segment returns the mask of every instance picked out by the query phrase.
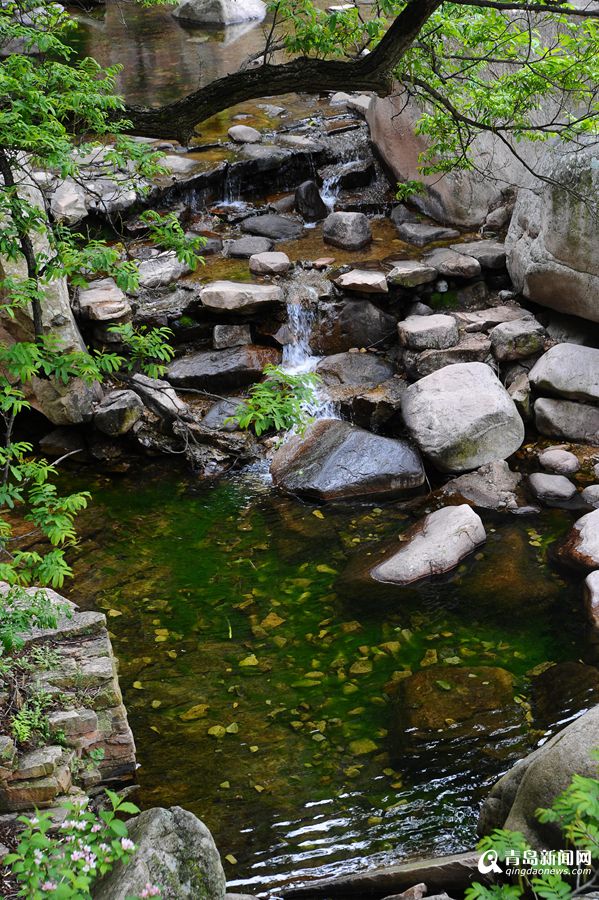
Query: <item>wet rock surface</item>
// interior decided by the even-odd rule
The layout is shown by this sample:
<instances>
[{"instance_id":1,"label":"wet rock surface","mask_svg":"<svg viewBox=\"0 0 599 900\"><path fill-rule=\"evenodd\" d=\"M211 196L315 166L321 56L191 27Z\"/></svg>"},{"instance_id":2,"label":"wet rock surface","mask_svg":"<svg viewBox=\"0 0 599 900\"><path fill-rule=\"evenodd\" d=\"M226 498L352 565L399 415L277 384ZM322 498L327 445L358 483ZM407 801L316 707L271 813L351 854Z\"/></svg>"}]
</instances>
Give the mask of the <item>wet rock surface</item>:
<instances>
[{"instance_id":1,"label":"wet rock surface","mask_svg":"<svg viewBox=\"0 0 599 900\"><path fill-rule=\"evenodd\" d=\"M278 364L282 356L277 349L248 344L219 351L199 351L177 360L169 366L167 376L169 383L182 388L213 389L235 389L261 379L265 366Z\"/></svg>"}]
</instances>

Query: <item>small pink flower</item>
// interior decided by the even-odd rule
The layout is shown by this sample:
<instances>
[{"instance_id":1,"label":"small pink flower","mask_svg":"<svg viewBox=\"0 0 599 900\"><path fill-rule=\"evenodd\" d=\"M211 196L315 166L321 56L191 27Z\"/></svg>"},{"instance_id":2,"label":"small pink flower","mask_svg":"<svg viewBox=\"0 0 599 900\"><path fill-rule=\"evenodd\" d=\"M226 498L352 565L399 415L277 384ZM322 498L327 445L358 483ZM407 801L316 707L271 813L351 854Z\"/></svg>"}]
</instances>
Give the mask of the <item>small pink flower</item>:
<instances>
[{"instance_id":1,"label":"small pink flower","mask_svg":"<svg viewBox=\"0 0 599 900\"><path fill-rule=\"evenodd\" d=\"M48 892L56 890L58 886L56 882L50 881L45 881L41 886L42 891Z\"/></svg>"},{"instance_id":2,"label":"small pink flower","mask_svg":"<svg viewBox=\"0 0 599 900\"><path fill-rule=\"evenodd\" d=\"M159 896L161 894L161 890L159 887L148 882L145 886L141 893L140 897L145 899L146 898Z\"/></svg>"},{"instance_id":3,"label":"small pink flower","mask_svg":"<svg viewBox=\"0 0 599 900\"><path fill-rule=\"evenodd\" d=\"M98 823L97 823L92 826L91 831L93 833L97 833L101 831L102 830L102 826Z\"/></svg>"},{"instance_id":4,"label":"small pink flower","mask_svg":"<svg viewBox=\"0 0 599 900\"><path fill-rule=\"evenodd\" d=\"M39 819L35 816L34 816L29 819L29 824L32 826L39 824Z\"/></svg>"},{"instance_id":5,"label":"small pink flower","mask_svg":"<svg viewBox=\"0 0 599 900\"><path fill-rule=\"evenodd\" d=\"M131 839L127 838L122 838L121 843L122 849L126 851L133 851L135 848L135 844Z\"/></svg>"}]
</instances>

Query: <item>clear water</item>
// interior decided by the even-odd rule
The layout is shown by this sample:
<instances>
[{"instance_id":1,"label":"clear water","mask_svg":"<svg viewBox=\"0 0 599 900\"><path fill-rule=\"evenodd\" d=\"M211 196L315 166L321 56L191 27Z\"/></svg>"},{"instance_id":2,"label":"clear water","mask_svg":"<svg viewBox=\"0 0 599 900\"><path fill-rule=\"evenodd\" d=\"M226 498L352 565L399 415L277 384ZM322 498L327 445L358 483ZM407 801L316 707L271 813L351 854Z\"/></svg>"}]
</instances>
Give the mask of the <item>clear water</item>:
<instances>
[{"instance_id":1,"label":"clear water","mask_svg":"<svg viewBox=\"0 0 599 900\"><path fill-rule=\"evenodd\" d=\"M501 667L515 676L514 690L523 711L531 695L530 670L542 663L588 657L579 588L565 581L546 564L546 548L569 524L563 513L550 512L532 521L487 517L488 543L451 576L416 589L363 590L339 580L347 565L396 537L413 520L401 504L315 507L275 495L264 475L251 473L208 487L161 468L115 479L97 478L75 565L74 600L106 611L121 669L122 688L137 742L142 803L146 806L180 804L198 814L210 826L223 857L232 854L237 862L224 861L232 887L275 896L282 883L384 863L423 853L458 851L474 844L478 804L496 777L542 738L548 727L531 712L519 718L511 701L482 732L453 725L447 717L439 730L418 735L400 730L394 693L405 672L424 670L433 655L449 683L456 668Z\"/></svg>"}]
</instances>

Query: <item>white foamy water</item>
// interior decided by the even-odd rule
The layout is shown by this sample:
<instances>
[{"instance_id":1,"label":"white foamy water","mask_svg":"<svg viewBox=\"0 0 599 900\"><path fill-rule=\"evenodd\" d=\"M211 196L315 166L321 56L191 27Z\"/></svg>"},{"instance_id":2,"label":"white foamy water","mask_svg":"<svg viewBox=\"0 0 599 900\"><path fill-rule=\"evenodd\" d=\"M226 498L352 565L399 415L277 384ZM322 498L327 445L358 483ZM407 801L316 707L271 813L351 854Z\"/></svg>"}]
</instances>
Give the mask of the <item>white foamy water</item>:
<instances>
[{"instance_id":1,"label":"white foamy water","mask_svg":"<svg viewBox=\"0 0 599 900\"><path fill-rule=\"evenodd\" d=\"M282 368L291 374L297 374L314 371L321 357L314 355L310 346L310 338L315 319L318 298L317 291L313 288L307 286L306 291L309 297L308 303L287 303L288 327L291 338L290 342L284 346L283 353ZM306 410L313 419L328 418L340 418L336 405L328 396L325 387L321 385L317 388L317 403L306 406Z\"/></svg>"}]
</instances>

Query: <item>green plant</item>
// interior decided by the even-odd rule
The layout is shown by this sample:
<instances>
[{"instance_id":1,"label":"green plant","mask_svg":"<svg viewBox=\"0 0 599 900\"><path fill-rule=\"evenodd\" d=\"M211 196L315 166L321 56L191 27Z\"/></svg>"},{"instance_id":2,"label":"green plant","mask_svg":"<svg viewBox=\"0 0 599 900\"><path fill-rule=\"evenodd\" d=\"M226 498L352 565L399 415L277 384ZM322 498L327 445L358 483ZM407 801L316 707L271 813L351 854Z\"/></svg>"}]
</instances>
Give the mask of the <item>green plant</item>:
<instances>
[{"instance_id":1,"label":"green plant","mask_svg":"<svg viewBox=\"0 0 599 900\"><path fill-rule=\"evenodd\" d=\"M555 800L550 809L537 809L536 815L540 822L558 825L564 837L565 850L539 852L530 846L522 833L498 828L480 841L477 847L485 860L504 862L515 883L483 885L475 882L465 893L465 900L519 900L524 896L542 900L569 900L587 894L592 888L599 874L599 778L587 777L575 773L569 786ZM599 751L592 753L593 759L599 759Z\"/></svg>"},{"instance_id":2,"label":"green plant","mask_svg":"<svg viewBox=\"0 0 599 900\"><path fill-rule=\"evenodd\" d=\"M37 812L33 817L20 816L20 821L24 826L17 849L5 858L4 863L16 878L20 888L18 896L25 897L29 900L42 900L49 895L58 900L91 900L91 889L97 880L111 871L118 861L128 862L135 851L135 846L128 836L128 828L117 814L135 814L140 812L135 805L121 800L116 793L106 790L112 809L102 811L97 815L88 808L87 801L64 804L68 814L58 834L51 832L53 824L50 814ZM141 893L140 898L159 896L161 892L157 886L148 883Z\"/></svg>"},{"instance_id":3,"label":"green plant","mask_svg":"<svg viewBox=\"0 0 599 900\"><path fill-rule=\"evenodd\" d=\"M51 670L55 668L59 665L61 657L58 651L51 647L43 645L34 645L29 652L30 664L33 669L45 671Z\"/></svg>"},{"instance_id":4,"label":"green plant","mask_svg":"<svg viewBox=\"0 0 599 900\"><path fill-rule=\"evenodd\" d=\"M425 187L423 183L416 180L408 180L404 182L397 182L397 188L395 196L397 200L404 202L409 200L413 197L425 193Z\"/></svg>"},{"instance_id":5,"label":"green plant","mask_svg":"<svg viewBox=\"0 0 599 900\"><path fill-rule=\"evenodd\" d=\"M293 375L276 366L269 365L264 370L264 380L251 386L248 398L226 422L236 422L241 429L253 428L258 437L269 430L284 431L295 429L302 434L310 420L309 408L317 403L316 388L320 380L315 373L304 373Z\"/></svg>"},{"instance_id":6,"label":"green plant","mask_svg":"<svg viewBox=\"0 0 599 900\"><path fill-rule=\"evenodd\" d=\"M34 628L56 628L58 616L63 615L70 616L70 612L66 604L49 604L47 596L44 590L27 590L17 585L13 585L4 594L0 595L0 655L21 649L23 645L22 634Z\"/></svg>"},{"instance_id":7,"label":"green plant","mask_svg":"<svg viewBox=\"0 0 599 900\"><path fill-rule=\"evenodd\" d=\"M110 327L109 331L120 336L129 354L129 358L121 360L121 367L129 372L136 372L140 371L152 378L158 378L164 374L166 370L164 363L170 362L174 355L174 351L167 341L173 333L168 327L160 327L148 329L144 326L135 329L129 322L124 324Z\"/></svg>"},{"instance_id":8,"label":"green plant","mask_svg":"<svg viewBox=\"0 0 599 900\"><path fill-rule=\"evenodd\" d=\"M12 733L18 743L26 743L37 737L46 742L50 737L50 725L46 711L52 702L52 698L44 692L36 692L27 698L19 710L11 720L11 727Z\"/></svg>"}]
</instances>

